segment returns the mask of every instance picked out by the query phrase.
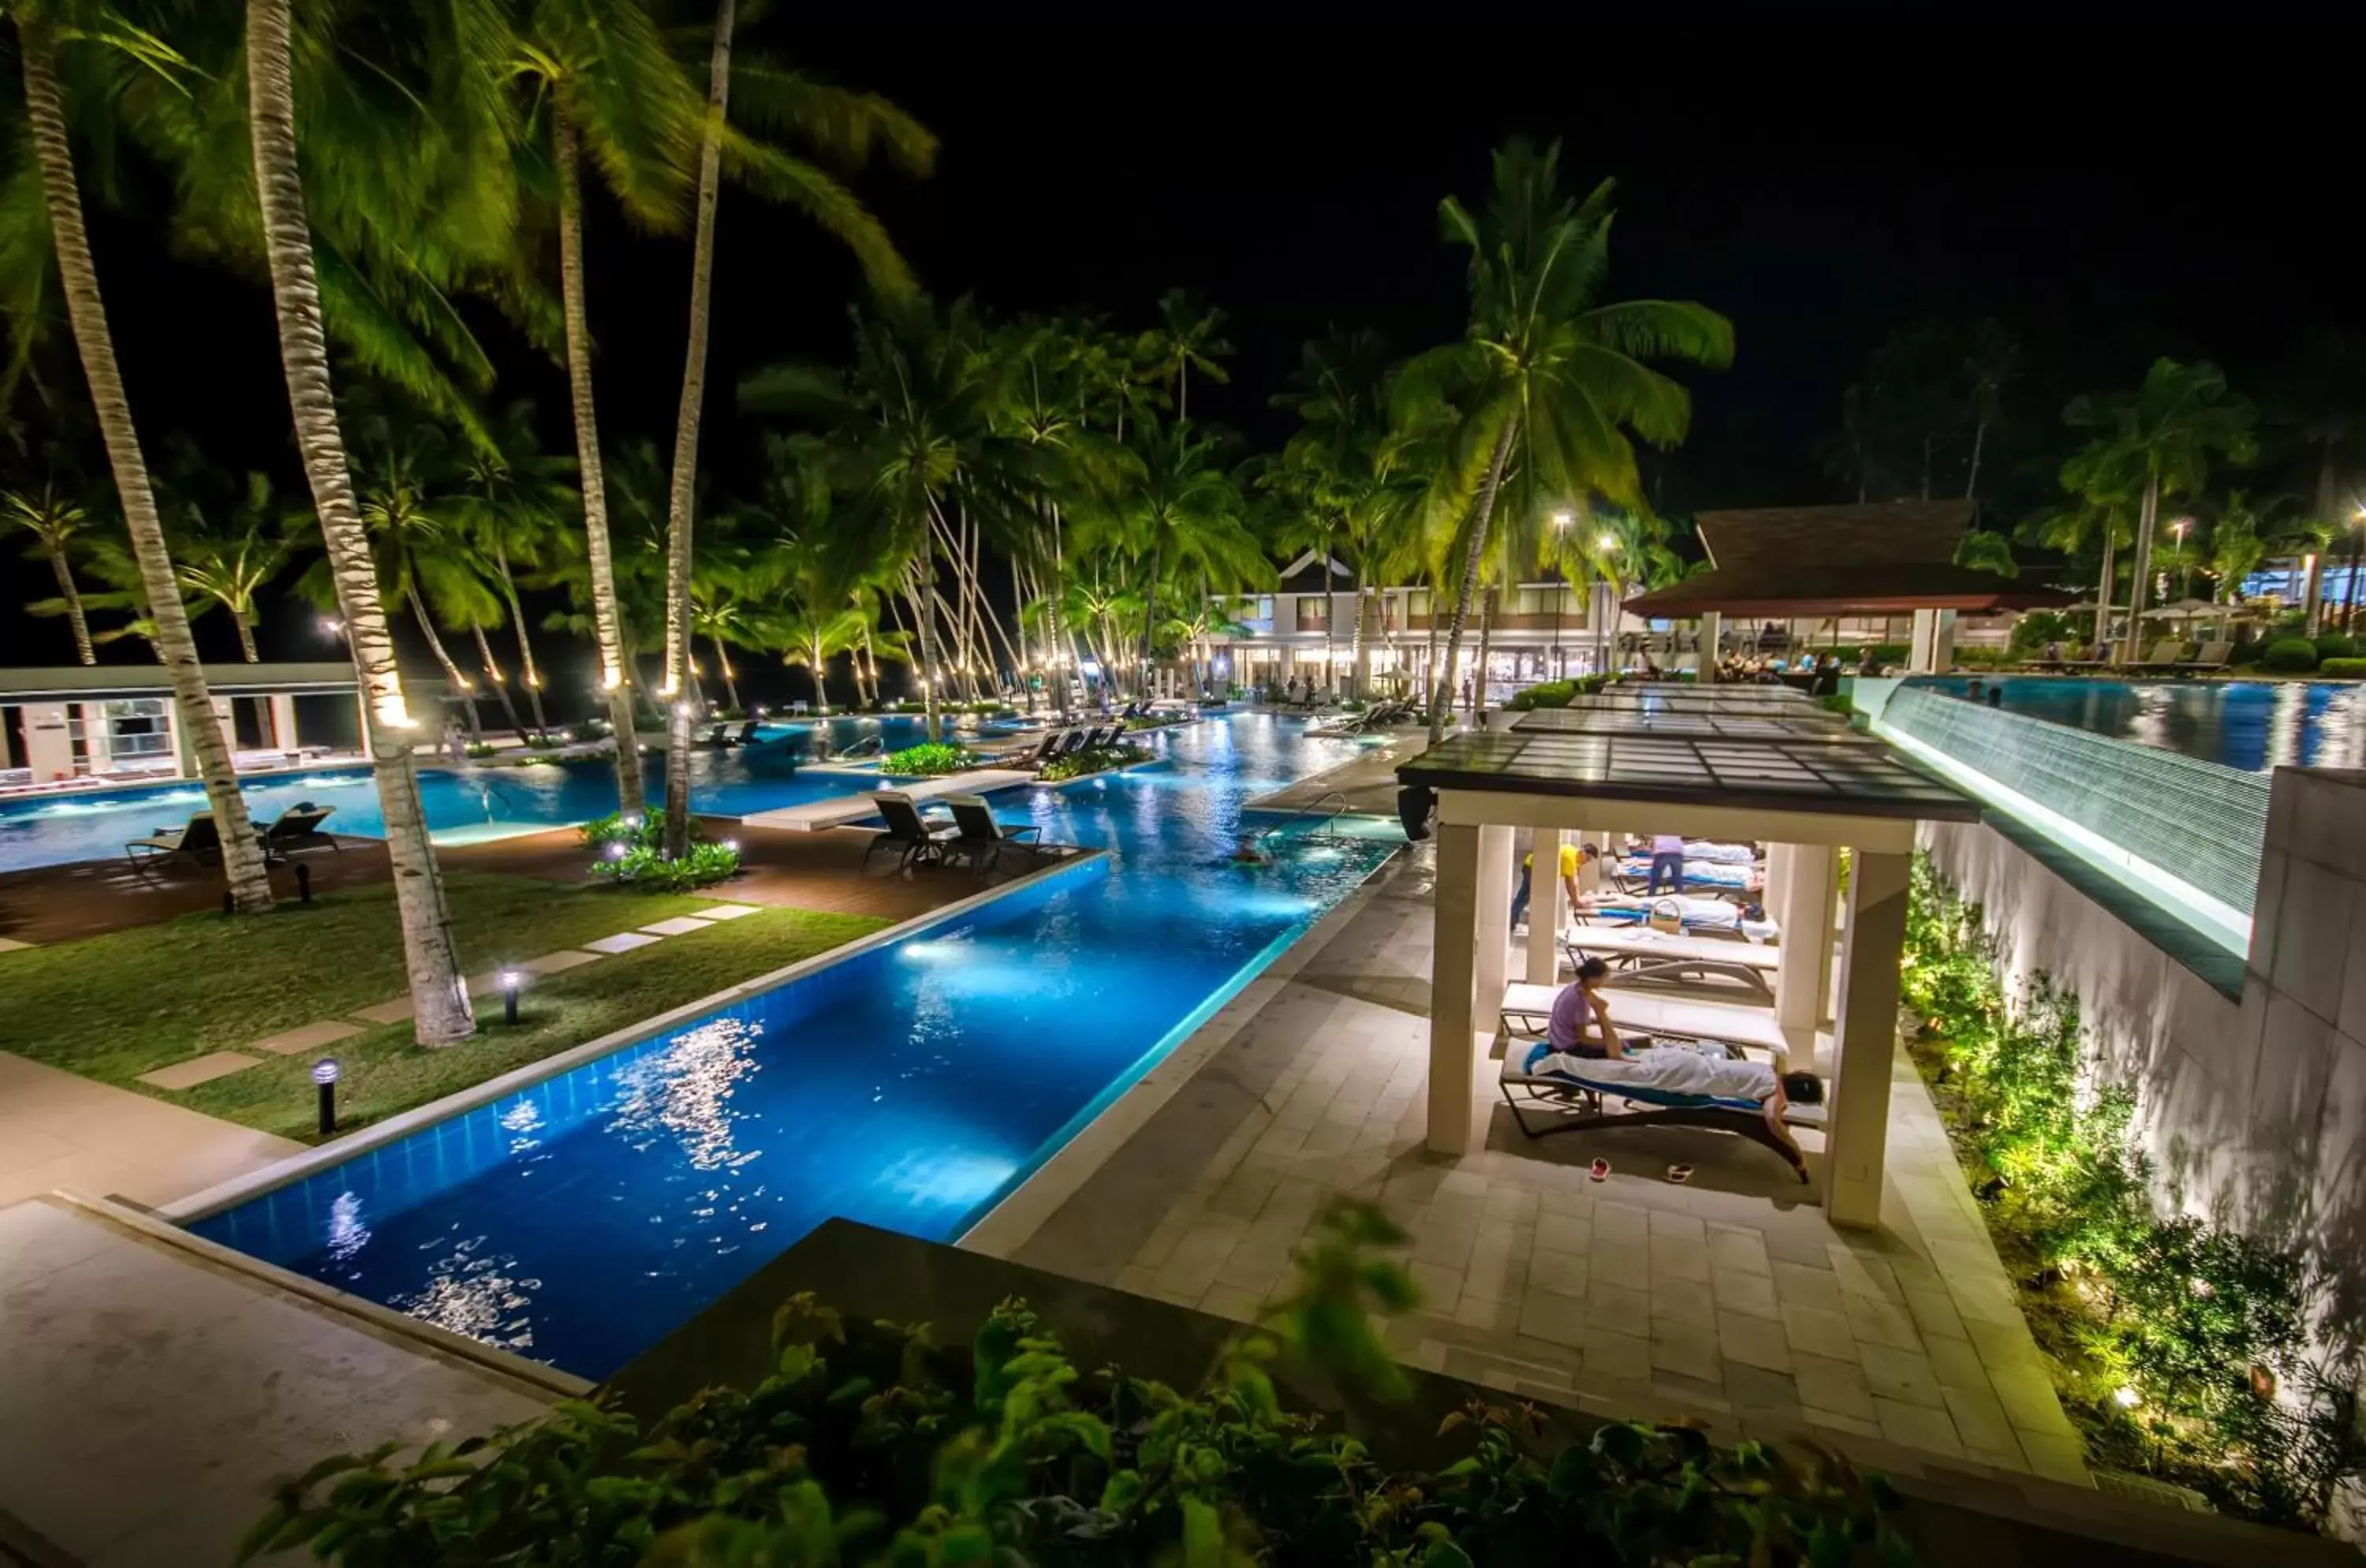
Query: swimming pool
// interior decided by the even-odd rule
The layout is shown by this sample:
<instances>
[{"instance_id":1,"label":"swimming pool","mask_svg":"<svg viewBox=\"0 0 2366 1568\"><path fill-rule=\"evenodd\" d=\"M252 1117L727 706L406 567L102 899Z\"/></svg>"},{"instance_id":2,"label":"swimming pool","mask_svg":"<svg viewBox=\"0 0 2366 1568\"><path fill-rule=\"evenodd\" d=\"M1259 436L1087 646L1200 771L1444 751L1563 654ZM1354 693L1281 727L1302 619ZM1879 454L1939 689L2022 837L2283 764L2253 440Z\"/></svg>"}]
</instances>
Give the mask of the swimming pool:
<instances>
[{"instance_id":1,"label":"swimming pool","mask_svg":"<svg viewBox=\"0 0 2366 1568\"><path fill-rule=\"evenodd\" d=\"M881 787L881 774L805 770L820 737L833 754L873 734L881 737L885 751L918 743L923 728L918 717L890 716L764 726L752 747L700 751L693 759L693 807L733 817ZM595 760L550 766L460 769L421 768L422 800L432 833L445 842L591 819L616 809L612 763ZM182 821L206 806L203 787L186 781L167 785L0 802L0 872L119 855L125 842ZM357 767L250 776L242 786L252 812L262 822L302 800L336 808L326 826L332 833L383 837L383 821L373 781L366 769ZM663 791L663 757L648 757L644 770L653 799Z\"/></svg>"},{"instance_id":2,"label":"swimming pool","mask_svg":"<svg viewBox=\"0 0 2366 1568\"><path fill-rule=\"evenodd\" d=\"M1982 682L2004 687L2003 709L2251 772L2286 765L2356 767L2366 763L2366 685L2319 682L2155 682L2014 675ZM1934 677L1912 682L1959 694L1968 690L1969 677Z\"/></svg>"},{"instance_id":3,"label":"swimming pool","mask_svg":"<svg viewBox=\"0 0 2366 1568\"><path fill-rule=\"evenodd\" d=\"M1306 739L1301 721L1242 713L1159 735L1162 766L997 796L997 817L1110 852L962 916L825 967L658 1040L618 1052L192 1224L198 1234L440 1325L596 1380L613 1371L832 1214L941 1241L959 1236L1383 860L1402 836L1314 835L1301 819L1266 866L1230 864L1246 799L1352 754L1356 742Z\"/></svg>"}]
</instances>

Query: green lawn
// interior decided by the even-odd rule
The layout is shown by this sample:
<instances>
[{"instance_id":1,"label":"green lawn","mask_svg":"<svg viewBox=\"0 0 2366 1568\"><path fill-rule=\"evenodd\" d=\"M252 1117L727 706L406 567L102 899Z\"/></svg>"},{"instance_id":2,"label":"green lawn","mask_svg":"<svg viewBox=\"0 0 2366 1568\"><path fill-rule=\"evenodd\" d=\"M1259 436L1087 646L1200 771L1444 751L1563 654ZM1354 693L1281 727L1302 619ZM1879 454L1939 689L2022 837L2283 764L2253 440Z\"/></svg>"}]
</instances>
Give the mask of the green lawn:
<instances>
[{"instance_id":1,"label":"green lawn","mask_svg":"<svg viewBox=\"0 0 2366 1568\"><path fill-rule=\"evenodd\" d=\"M400 997L406 983L390 886L377 886L235 921L209 914L0 957L0 1016L10 1020L11 1048L28 1057L272 1133L315 1141L311 1054L276 1058L180 1093L137 1084L137 1075L207 1051L237 1048L261 1037ZM541 979L525 991L518 1027L503 1026L499 998L479 998L479 1036L460 1045L429 1052L412 1044L408 1022L339 1041L341 1128L381 1119L871 932L888 923L874 918L768 907L754 915ZM702 908L707 898L460 872L445 876L463 960L472 975Z\"/></svg>"}]
</instances>

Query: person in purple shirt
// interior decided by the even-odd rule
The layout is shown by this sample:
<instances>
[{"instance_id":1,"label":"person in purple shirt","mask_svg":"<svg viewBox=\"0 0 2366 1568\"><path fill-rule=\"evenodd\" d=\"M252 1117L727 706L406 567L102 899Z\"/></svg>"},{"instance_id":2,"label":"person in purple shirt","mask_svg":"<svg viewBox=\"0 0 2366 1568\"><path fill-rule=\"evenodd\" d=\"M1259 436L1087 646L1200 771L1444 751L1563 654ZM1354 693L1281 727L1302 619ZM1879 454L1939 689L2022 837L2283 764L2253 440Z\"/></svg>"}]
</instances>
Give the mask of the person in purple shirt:
<instances>
[{"instance_id":1,"label":"person in purple shirt","mask_svg":"<svg viewBox=\"0 0 2366 1568\"><path fill-rule=\"evenodd\" d=\"M1684 890L1684 843L1681 835L1662 833L1653 836L1651 844L1651 856L1647 893L1653 897L1661 892L1664 875L1672 892L1682 896Z\"/></svg>"},{"instance_id":2,"label":"person in purple shirt","mask_svg":"<svg viewBox=\"0 0 2366 1568\"><path fill-rule=\"evenodd\" d=\"M1554 1051L1583 1057L1606 1059L1621 1057L1625 1053L1602 989L1609 971L1606 964L1599 957L1589 957L1578 965L1575 983L1563 988L1556 997L1549 1017L1547 1037ZM1640 1049L1650 1043L1644 1037L1624 1043Z\"/></svg>"}]
</instances>

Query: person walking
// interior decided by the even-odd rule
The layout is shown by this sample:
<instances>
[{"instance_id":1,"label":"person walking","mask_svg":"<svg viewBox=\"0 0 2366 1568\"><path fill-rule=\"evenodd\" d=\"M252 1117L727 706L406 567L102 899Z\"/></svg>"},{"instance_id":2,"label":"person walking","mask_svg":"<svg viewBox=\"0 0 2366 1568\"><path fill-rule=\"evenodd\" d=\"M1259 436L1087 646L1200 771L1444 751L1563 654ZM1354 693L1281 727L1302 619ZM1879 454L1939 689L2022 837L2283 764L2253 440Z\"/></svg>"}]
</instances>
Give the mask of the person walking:
<instances>
[{"instance_id":1,"label":"person walking","mask_svg":"<svg viewBox=\"0 0 2366 1568\"><path fill-rule=\"evenodd\" d=\"M1664 878L1669 891L1680 896L1684 892L1684 840L1681 835L1663 833L1653 836L1651 846L1651 852L1647 895L1655 897L1661 893Z\"/></svg>"}]
</instances>

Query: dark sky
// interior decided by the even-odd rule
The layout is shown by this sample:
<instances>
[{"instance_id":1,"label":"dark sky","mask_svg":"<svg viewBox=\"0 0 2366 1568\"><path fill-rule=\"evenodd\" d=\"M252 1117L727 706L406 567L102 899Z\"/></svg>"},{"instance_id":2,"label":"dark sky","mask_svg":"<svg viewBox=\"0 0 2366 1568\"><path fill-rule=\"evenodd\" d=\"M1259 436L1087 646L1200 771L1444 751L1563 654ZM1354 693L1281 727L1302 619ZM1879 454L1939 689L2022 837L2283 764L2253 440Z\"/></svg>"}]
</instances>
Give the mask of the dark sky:
<instances>
[{"instance_id":1,"label":"dark sky","mask_svg":"<svg viewBox=\"0 0 2366 1568\"><path fill-rule=\"evenodd\" d=\"M1053 31L941 25L781 35L803 62L899 101L942 138L934 179L862 181L929 288L1006 312L1088 308L1139 327L1167 287L1191 287L1230 312L1234 385L1194 390L1194 406L1275 443L1288 428L1265 404L1306 339L1332 323L1377 325L1407 350L1451 337L1462 323L1462 261L1436 237L1437 198L1483 195L1488 149L1512 131L1563 140L1568 180L1620 179L1611 293L1699 299L1734 319L1738 362L1725 374L1687 372L1698 400L1691 441L1655 469L1664 509L1767 505L1845 498L1815 457L1853 370L1893 326L1916 316L1998 316L2022 337L2029 371L2009 398L2005 454L2041 474L2059 459L2059 404L2073 391L2133 385L2156 354L2217 358L2240 389L2263 390L2307 330L2366 327L2366 209L2338 107L2251 75L2237 45L2114 74L2103 50L2027 37L1914 38L1910 68L1880 58L1905 39L1708 28L1663 36L1510 28L1480 50L1461 28L1374 19L1359 42L1241 16L1156 28L1142 13L1082 13ZM144 225L115 220L98 236L136 402L152 423L191 428L225 463L275 463L296 483L263 291L162 263ZM729 389L739 373L778 357L839 354L852 269L794 218L725 192L710 421L718 462L732 464ZM670 439L685 310L687 244L634 237L603 212L592 230L592 285L606 434ZM535 398L556 443L566 440L561 378L511 342L503 394ZM32 663L65 650L56 624L17 625L0 659Z\"/></svg>"}]
</instances>

